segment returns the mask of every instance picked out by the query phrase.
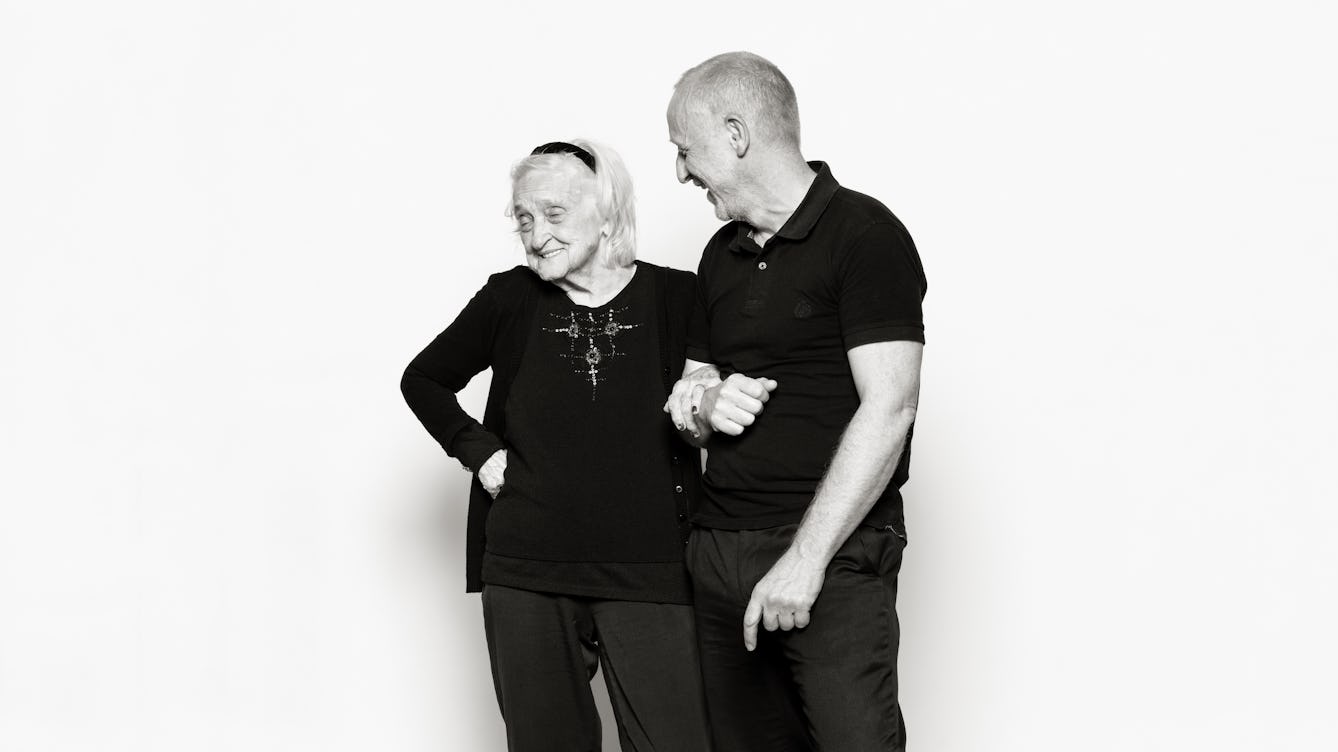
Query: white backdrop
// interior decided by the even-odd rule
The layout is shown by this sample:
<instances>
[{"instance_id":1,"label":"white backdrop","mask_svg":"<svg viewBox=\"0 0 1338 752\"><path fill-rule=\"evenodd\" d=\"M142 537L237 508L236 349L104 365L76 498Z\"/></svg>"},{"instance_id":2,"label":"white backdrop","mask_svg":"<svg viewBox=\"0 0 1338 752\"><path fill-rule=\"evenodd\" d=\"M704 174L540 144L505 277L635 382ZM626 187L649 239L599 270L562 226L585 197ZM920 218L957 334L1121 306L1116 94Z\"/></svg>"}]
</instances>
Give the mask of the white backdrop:
<instances>
[{"instance_id":1,"label":"white backdrop","mask_svg":"<svg viewBox=\"0 0 1338 752\"><path fill-rule=\"evenodd\" d=\"M716 224L700 190L677 185L662 112L678 73L716 52L749 48L778 62L799 91L806 155L829 161L839 181L885 201L912 230L929 275L926 363L907 513L912 540L902 578L903 692L913 749L934 752L1069 750L1327 750L1338 748L1334 456L1338 446L1333 286L1338 279L1338 150L1333 12L1321 2L845 2L509 3L458 11L437 2L1 2L0 14L0 750L19 752L503 750L476 598L461 592L466 475L422 431L397 394L400 370L492 273L522 258L503 213L509 165L537 143L588 135L620 149L638 183L642 258L689 269ZM476 379L465 401L480 411L486 382Z\"/></svg>"}]
</instances>

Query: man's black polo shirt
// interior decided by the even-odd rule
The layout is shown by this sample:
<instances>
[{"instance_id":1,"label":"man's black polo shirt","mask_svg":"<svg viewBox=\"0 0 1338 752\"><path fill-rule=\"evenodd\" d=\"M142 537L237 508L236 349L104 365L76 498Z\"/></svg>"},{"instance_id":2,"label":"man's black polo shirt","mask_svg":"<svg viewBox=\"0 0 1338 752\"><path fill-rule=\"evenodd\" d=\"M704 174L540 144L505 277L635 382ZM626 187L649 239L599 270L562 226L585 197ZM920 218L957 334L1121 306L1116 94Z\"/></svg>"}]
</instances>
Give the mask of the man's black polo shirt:
<instances>
[{"instance_id":1,"label":"man's black polo shirt","mask_svg":"<svg viewBox=\"0 0 1338 752\"><path fill-rule=\"evenodd\" d=\"M817 175L803 201L782 228L761 248L749 237L750 227L739 221L727 223L706 245L699 268L699 324L689 333L687 357L719 366L722 372L772 378L779 383L757 421L737 437L716 433L708 449L704 499L693 519L699 526L726 529L753 529L799 523L859 402L846 354L850 348L874 342L904 340L925 342L921 306L927 284L917 250L902 223L877 200L839 186L825 163L811 162ZM900 491L908 476L910 444L909 436L897 470L865 522L877 526L891 525L904 532Z\"/></svg>"}]
</instances>

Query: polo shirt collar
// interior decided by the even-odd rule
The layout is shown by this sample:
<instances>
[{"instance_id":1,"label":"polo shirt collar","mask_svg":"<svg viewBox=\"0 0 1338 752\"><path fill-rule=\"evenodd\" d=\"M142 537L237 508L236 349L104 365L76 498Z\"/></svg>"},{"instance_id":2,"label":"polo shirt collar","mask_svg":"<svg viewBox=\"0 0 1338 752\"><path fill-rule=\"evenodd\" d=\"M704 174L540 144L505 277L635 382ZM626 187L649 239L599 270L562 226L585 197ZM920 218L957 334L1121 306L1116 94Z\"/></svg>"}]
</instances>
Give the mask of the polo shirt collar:
<instances>
[{"instance_id":1,"label":"polo shirt collar","mask_svg":"<svg viewBox=\"0 0 1338 752\"><path fill-rule=\"evenodd\" d=\"M826 163L819 161L811 161L807 164L816 172L816 176L801 203L781 228L776 232L776 236L792 240L802 240L809 234L837 191L840 187ZM730 249L738 251L758 246L748 238L752 228L744 222L738 222L737 235L730 245Z\"/></svg>"}]
</instances>

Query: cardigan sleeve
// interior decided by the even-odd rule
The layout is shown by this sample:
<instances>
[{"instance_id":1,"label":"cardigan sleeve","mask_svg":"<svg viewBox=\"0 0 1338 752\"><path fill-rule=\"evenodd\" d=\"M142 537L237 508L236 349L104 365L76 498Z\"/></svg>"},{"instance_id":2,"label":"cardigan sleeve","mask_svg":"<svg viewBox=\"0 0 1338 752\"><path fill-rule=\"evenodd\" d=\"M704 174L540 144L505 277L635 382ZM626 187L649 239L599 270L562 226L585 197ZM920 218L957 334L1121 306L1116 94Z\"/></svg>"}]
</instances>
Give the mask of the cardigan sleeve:
<instances>
[{"instance_id":1,"label":"cardigan sleeve","mask_svg":"<svg viewBox=\"0 0 1338 752\"><path fill-rule=\"evenodd\" d=\"M694 336L701 335L703 343L706 339L702 334L706 328L703 311L699 303L699 278L691 272L673 269L669 269L668 301L669 305L670 366L675 380L682 374L686 358L696 359L693 348ZM710 362L708 357L701 362Z\"/></svg>"},{"instance_id":2,"label":"cardigan sleeve","mask_svg":"<svg viewBox=\"0 0 1338 752\"><path fill-rule=\"evenodd\" d=\"M456 395L476 375L491 366L491 355L499 315L491 283L478 291L452 323L412 360L405 370L401 382L401 390L408 405L426 429L450 456L457 458L472 473L496 451L505 447L502 441L461 408Z\"/></svg>"}]
</instances>

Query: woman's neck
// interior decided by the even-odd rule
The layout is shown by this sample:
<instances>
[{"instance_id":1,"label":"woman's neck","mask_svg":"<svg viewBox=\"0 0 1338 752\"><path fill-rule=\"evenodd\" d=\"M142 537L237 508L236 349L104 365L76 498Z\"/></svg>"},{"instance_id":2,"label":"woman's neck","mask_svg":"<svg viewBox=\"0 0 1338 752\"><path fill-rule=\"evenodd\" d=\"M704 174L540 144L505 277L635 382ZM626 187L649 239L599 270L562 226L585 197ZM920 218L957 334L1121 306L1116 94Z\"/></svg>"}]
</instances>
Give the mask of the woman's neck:
<instances>
[{"instance_id":1,"label":"woman's neck","mask_svg":"<svg viewBox=\"0 0 1338 752\"><path fill-rule=\"evenodd\" d=\"M590 308L596 308L606 304L614 298L624 289L634 276L637 270L636 264L627 266L596 268L588 278L573 280L569 278L556 283L573 303Z\"/></svg>"}]
</instances>

